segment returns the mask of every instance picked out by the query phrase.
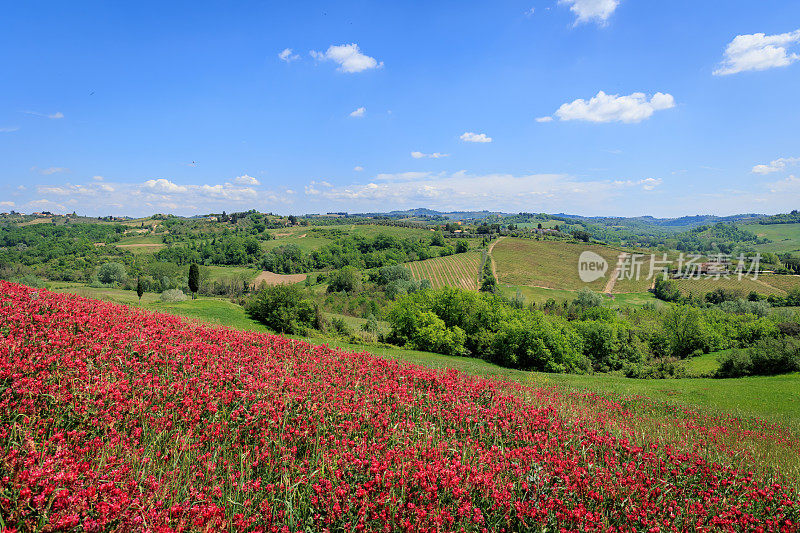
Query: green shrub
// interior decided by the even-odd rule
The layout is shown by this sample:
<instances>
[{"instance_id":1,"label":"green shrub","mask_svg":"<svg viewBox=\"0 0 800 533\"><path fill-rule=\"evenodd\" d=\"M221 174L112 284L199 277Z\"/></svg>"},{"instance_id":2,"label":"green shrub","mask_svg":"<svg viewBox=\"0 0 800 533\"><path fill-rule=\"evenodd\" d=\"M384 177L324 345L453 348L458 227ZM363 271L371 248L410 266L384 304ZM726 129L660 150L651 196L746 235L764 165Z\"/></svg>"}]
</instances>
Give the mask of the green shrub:
<instances>
[{"instance_id":1,"label":"green shrub","mask_svg":"<svg viewBox=\"0 0 800 533\"><path fill-rule=\"evenodd\" d=\"M186 294L182 291L178 289L168 289L161 293L161 301L173 303L177 302L181 302L187 300Z\"/></svg>"},{"instance_id":2,"label":"green shrub","mask_svg":"<svg viewBox=\"0 0 800 533\"><path fill-rule=\"evenodd\" d=\"M350 266L347 266L339 270L332 272L330 276L329 284L327 288L327 292L338 292L342 291L350 293L361 290L362 284L362 277L361 272L354 267Z\"/></svg>"},{"instance_id":3,"label":"green shrub","mask_svg":"<svg viewBox=\"0 0 800 533\"><path fill-rule=\"evenodd\" d=\"M98 270L97 277L100 282L106 284L123 283L127 278L127 274L125 268L122 264L114 262L110 262L102 265Z\"/></svg>"},{"instance_id":4,"label":"green shrub","mask_svg":"<svg viewBox=\"0 0 800 533\"><path fill-rule=\"evenodd\" d=\"M247 312L251 317L277 332L295 334L304 334L308 328L317 327L321 321L320 314L311 300L305 298L300 288L293 285L275 285L263 288L248 301L245 306Z\"/></svg>"},{"instance_id":5,"label":"green shrub","mask_svg":"<svg viewBox=\"0 0 800 533\"><path fill-rule=\"evenodd\" d=\"M762 339L746 349L733 350L722 355L719 359L720 367L717 374L721 377L737 377L751 375L773 375L800 371L800 340L789 337L769 338Z\"/></svg>"}]
</instances>

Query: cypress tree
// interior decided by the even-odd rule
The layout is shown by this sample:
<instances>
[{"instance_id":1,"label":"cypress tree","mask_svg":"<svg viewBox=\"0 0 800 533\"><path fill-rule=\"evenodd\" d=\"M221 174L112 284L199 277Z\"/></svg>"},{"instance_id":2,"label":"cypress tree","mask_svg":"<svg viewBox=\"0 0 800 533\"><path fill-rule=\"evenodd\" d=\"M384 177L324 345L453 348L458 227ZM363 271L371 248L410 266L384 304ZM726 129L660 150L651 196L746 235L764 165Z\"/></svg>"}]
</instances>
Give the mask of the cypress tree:
<instances>
[{"instance_id":1,"label":"cypress tree","mask_svg":"<svg viewBox=\"0 0 800 533\"><path fill-rule=\"evenodd\" d=\"M199 269L197 263L191 263L189 270L188 284L189 288L192 293L192 299L196 298L196 294L199 288Z\"/></svg>"}]
</instances>

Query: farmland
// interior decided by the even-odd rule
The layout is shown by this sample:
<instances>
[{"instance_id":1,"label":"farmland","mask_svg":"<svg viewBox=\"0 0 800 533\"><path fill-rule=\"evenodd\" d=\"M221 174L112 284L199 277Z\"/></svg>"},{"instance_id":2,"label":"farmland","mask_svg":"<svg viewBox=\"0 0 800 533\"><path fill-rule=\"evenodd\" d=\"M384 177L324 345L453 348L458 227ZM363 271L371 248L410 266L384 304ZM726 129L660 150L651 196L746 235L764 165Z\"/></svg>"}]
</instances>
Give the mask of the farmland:
<instances>
[{"instance_id":1,"label":"farmland","mask_svg":"<svg viewBox=\"0 0 800 533\"><path fill-rule=\"evenodd\" d=\"M692 294L699 296L720 288L728 290L738 290L746 295L752 291L765 295L772 295L785 296L789 290L800 287L800 276L772 275L759 275L758 278L744 277L740 280L734 275L730 279L709 277L703 277L696 279L677 279L672 282L685 294Z\"/></svg>"},{"instance_id":2,"label":"farmland","mask_svg":"<svg viewBox=\"0 0 800 533\"><path fill-rule=\"evenodd\" d=\"M0 404L0 440L5 456L0 507L6 527L24 529L137 529L250 530L256 527L298 530L515 530L548 529L552 523L569 530L604 529L751 529L760 524L768 530L793 529L798 520L798 493L791 487L797 475L798 440L778 426L634 401L621 402L589 394L487 380L318 347L280 337L182 323L176 318L2 283L0 321L4 337L0 371L5 386ZM669 494L673 512L665 514L661 494Z\"/></svg>"},{"instance_id":3,"label":"farmland","mask_svg":"<svg viewBox=\"0 0 800 533\"><path fill-rule=\"evenodd\" d=\"M405 264L412 273L414 279L418 281L425 279L429 280L433 288L449 286L472 290L477 290L481 253L476 251L413 262Z\"/></svg>"},{"instance_id":4,"label":"farmland","mask_svg":"<svg viewBox=\"0 0 800 533\"><path fill-rule=\"evenodd\" d=\"M584 286L599 292L603 290L610 274L616 266L620 250L596 245L512 238L506 238L497 242L493 249L492 253L498 276L498 282L502 284L538 287L565 290L577 290ZM604 258L608 264L606 276L590 283L585 283L580 280L578 273L578 259L581 253L588 250L595 252ZM650 281L643 279L636 281L619 280L620 287L624 287L624 292L645 292L649 287Z\"/></svg>"}]
</instances>

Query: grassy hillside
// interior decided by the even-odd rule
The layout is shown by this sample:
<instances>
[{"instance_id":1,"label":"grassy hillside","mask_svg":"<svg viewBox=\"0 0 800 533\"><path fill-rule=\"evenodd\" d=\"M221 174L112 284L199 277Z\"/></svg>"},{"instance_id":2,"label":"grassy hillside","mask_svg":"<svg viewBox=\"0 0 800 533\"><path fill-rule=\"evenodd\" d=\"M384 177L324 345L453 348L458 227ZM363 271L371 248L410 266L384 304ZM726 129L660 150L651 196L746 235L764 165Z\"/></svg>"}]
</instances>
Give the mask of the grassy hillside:
<instances>
[{"instance_id":1,"label":"grassy hillside","mask_svg":"<svg viewBox=\"0 0 800 533\"><path fill-rule=\"evenodd\" d=\"M428 279L434 288L449 286L472 290L477 290L481 253L474 251L405 264L410 269L415 280Z\"/></svg>"},{"instance_id":2,"label":"grassy hillside","mask_svg":"<svg viewBox=\"0 0 800 533\"><path fill-rule=\"evenodd\" d=\"M492 251L492 255L497 272L498 282L502 284L566 290L578 290L584 286L599 292L603 291L611 273L615 268L620 250L605 246L571 243L559 241L540 241L516 238L506 238L497 242ZM609 263L605 277L590 283L581 282L578 272L579 255L585 251L592 251L603 257ZM615 287L615 292L644 292L649 288L650 282L644 278L637 281L627 281L619 280L620 288Z\"/></svg>"},{"instance_id":3,"label":"grassy hillside","mask_svg":"<svg viewBox=\"0 0 800 533\"><path fill-rule=\"evenodd\" d=\"M755 246L758 251L765 252L800 252L800 223L791 223L789 224L772 224L768 225L754 224L742 225L741 228L751 232L760 237L765 237L773 242Z\"/></svg>"}]
</instances>

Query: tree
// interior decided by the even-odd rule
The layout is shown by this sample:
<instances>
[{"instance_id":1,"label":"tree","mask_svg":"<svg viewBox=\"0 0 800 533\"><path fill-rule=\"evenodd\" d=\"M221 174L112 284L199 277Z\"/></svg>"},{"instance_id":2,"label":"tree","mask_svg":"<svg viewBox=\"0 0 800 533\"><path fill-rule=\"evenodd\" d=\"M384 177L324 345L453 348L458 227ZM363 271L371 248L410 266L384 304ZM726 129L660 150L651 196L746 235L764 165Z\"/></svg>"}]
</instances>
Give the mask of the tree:
<instances>
[{"instance_id":1,"label":"tree","mask_svg":"<svg viewBox=\"0 0 800 533\"><path fill-rule=\"evenodd\" d=\"M468 251L469 249L469 243L465 240L467 239L459 239L456 241L455 252L458 253L463 253Z\"/></svg>"},{"instance_id":2,"label":"tree","mask_svg":"<svg viewBox=\"0 0 800 533\"><path fill-rule=\"evenodd\" d=\"M347 292L356 292L360 290L362 286L362 277L360 272L354 267L350 266L346 266L338 271L331 272L329 284L327 288L327 292L338 292L342 291Z\"/></svg>"},{"instance_id":3,"label":"tree","mask_svg":"<svg viewBox=\"0 0 800 533\"><path fill-rule=\"evenodd\" d=\"M192 263L189 269L188 280L188 284L189 288L192 293L192 299L196 298L196 294L199 288L199 268L196 263Z\"/></svg>"},{"instance_id":4,"label":"tree","mask_svg":"<svg viewBox=\"0 0 800 533\"><path fill-rule=\"evenodd\" d=\"M575 304L581 307L586 308L598 307L602 306L603 300L602 295L597 293L586 287L582 287L578 292L577 296L574 301Z\"/></svg>"},{"instance_id":5,"label":"tree","mask_svg":"<svg viewBox=\"0 0 800 533\"><path fill-rule=\"evenodd\" d=\"M317 319L317 312L313 303L304 297L300 288L294 285L275 285L266 287L257 293L246 305L246 310L251 317L266 325L273 330L281 333L302 334L309 328L314 326Z\"/></svg>"},{"instance_id":6,"label":"tree","mask_svg":"<svg viewBox=\"0 0 800 533\"><path fill-rule=\"evenodd\" d=\"M143 286L141 278L139 278L141 277L137 278L137 282L136 291L139 301L141 301L142 296L144 292L144 286Z\"/></svg>"},{"instance_id":7,"label":"tree","mask_svg":"<svg viewBox=\"0 0 800 533\"><path fill-rule=\"evenodd\" d=\"M127 274L125 268L122 264L113 262L103 264L98 271L98 275L97 276L99 281L105 284L120 283L124 282L127 278Z\"/></svg>"}]
</instances>

